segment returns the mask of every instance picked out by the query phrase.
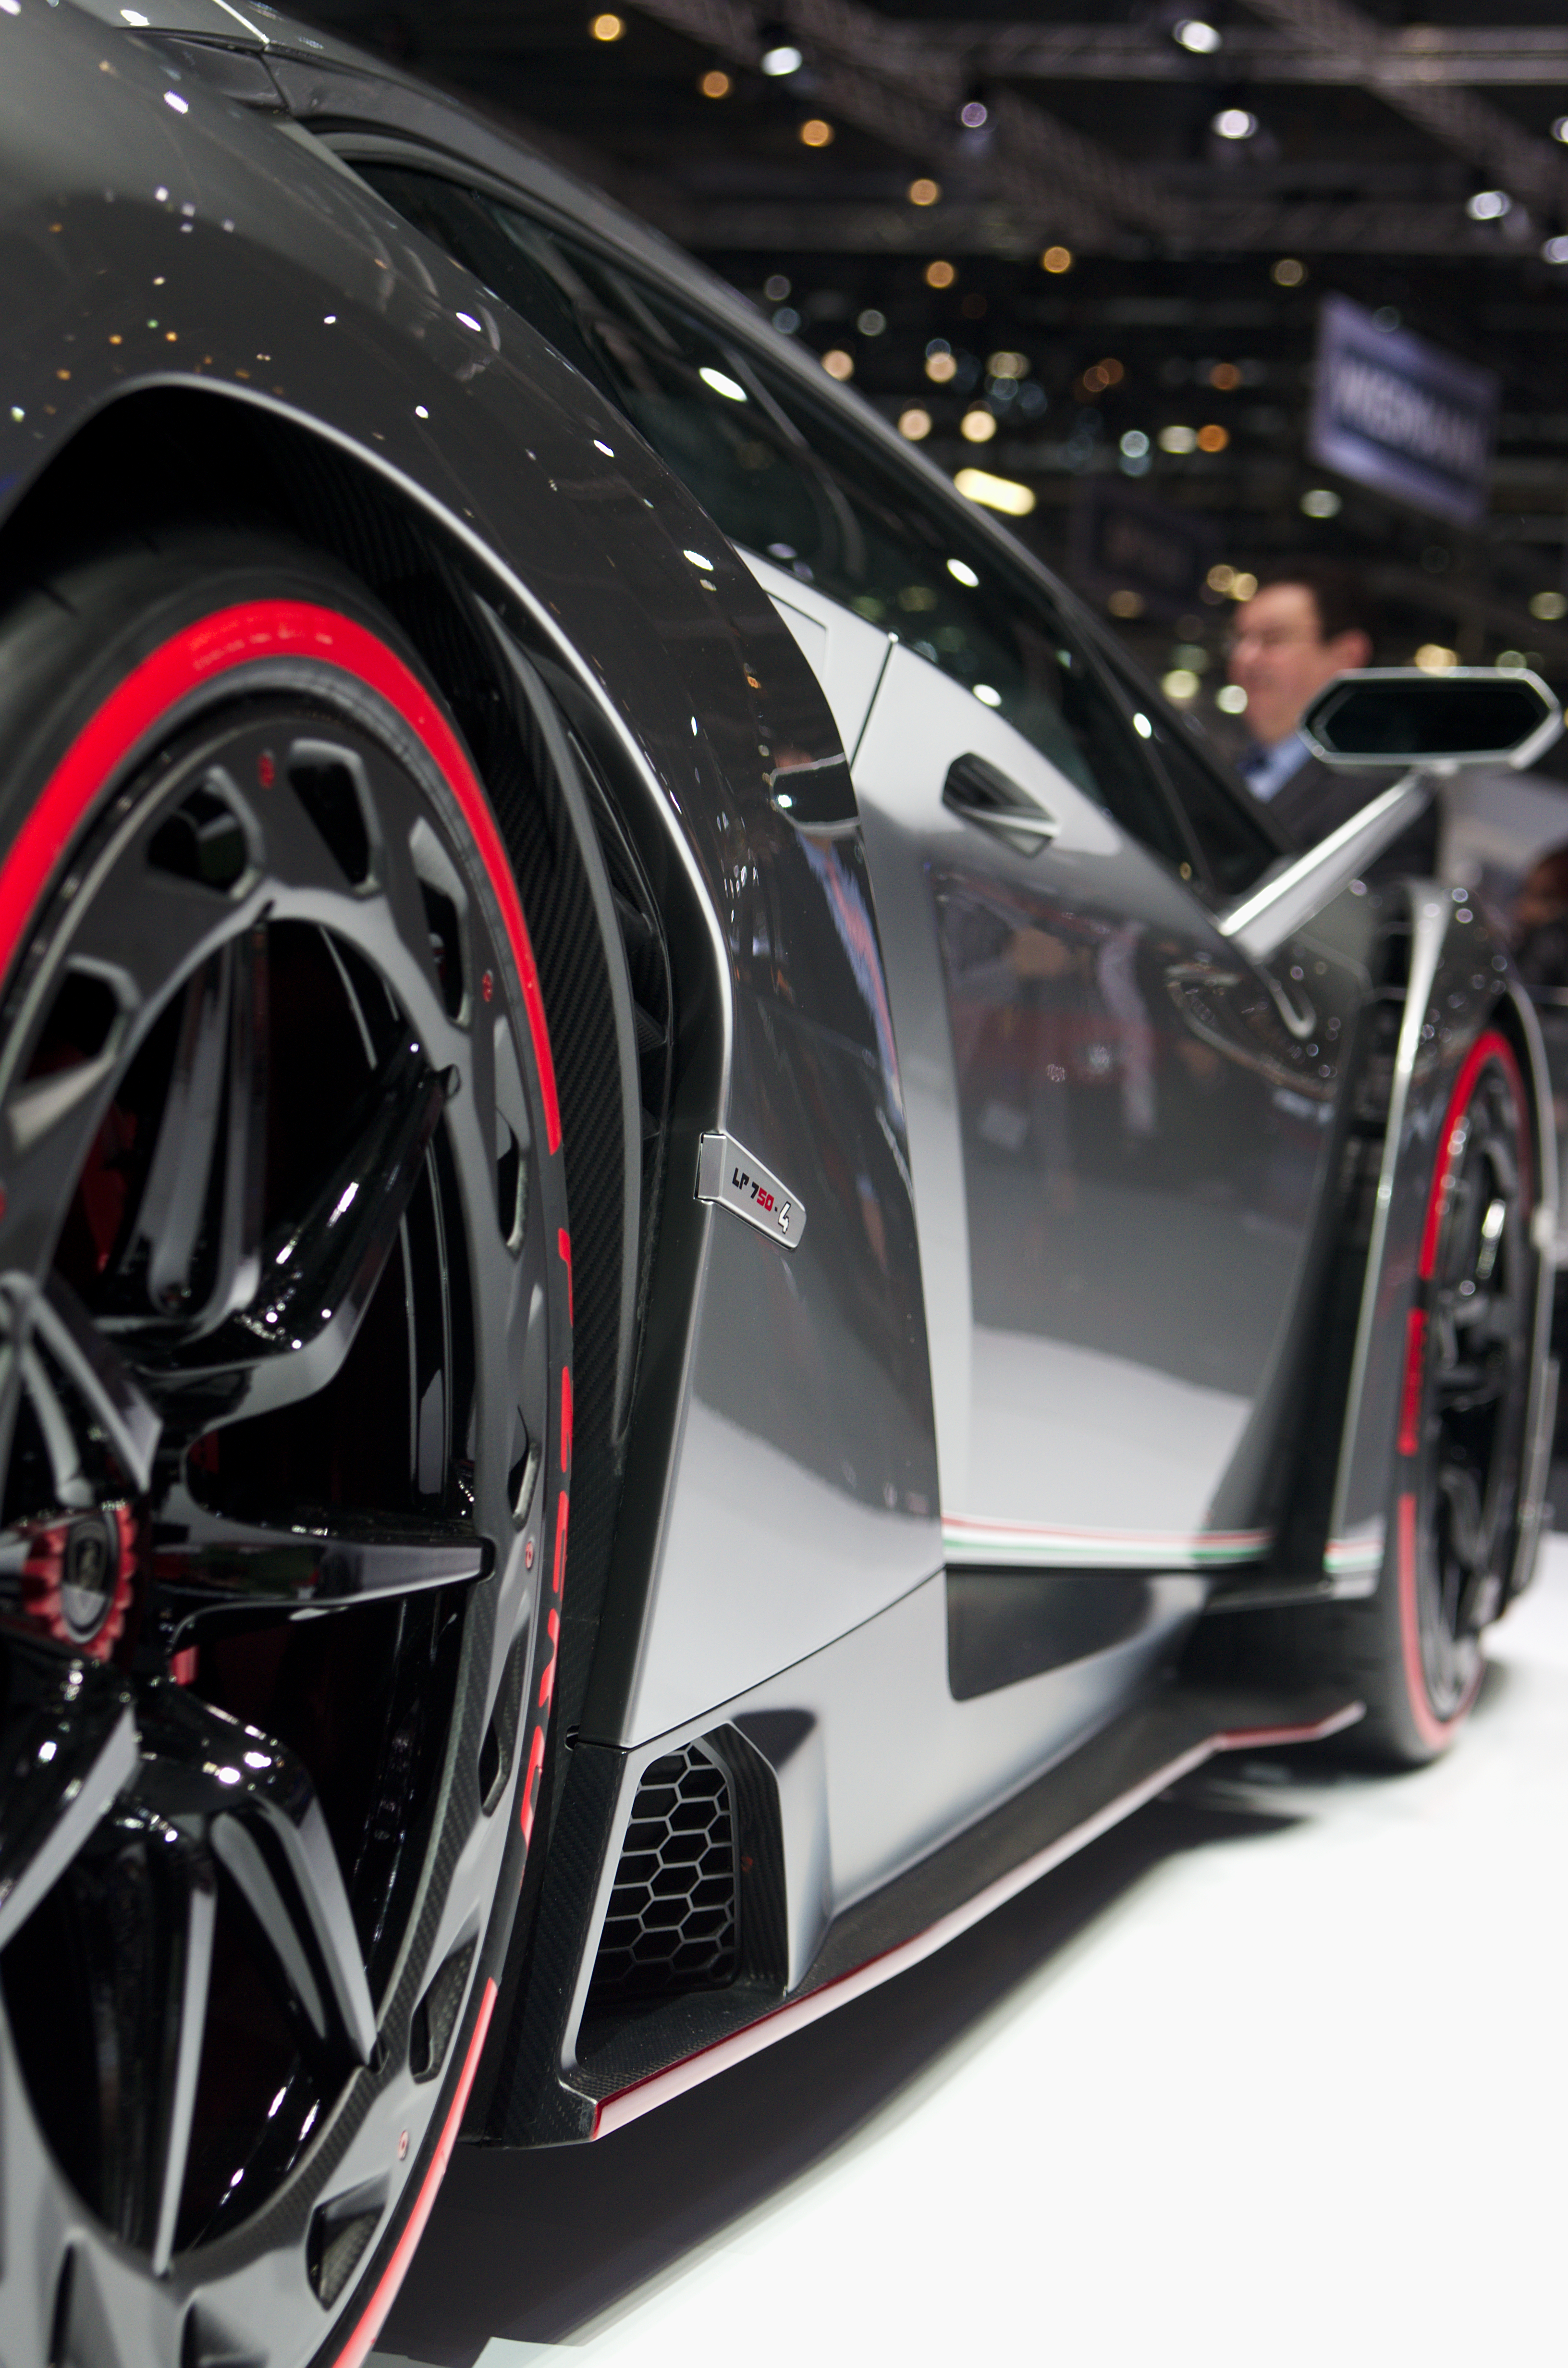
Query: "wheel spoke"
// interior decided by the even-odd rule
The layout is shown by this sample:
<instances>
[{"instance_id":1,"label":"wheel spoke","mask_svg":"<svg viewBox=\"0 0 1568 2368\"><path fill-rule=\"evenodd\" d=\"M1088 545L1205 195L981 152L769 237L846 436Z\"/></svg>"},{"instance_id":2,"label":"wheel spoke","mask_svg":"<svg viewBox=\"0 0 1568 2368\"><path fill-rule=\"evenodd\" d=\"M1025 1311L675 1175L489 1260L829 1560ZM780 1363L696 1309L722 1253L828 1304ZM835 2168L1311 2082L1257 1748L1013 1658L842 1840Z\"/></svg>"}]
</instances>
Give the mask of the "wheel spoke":
<instances>
[{"instance_id":1,"label":"wheel spoke","mask_svg":"<svg viewBox=\"0 0 1568 2368\"><path fill-rule=\"evenodd\" d=\"M179 1031L140 1201L116 1270L121 1281L139 1281L154 1314L180 1319L187 1337L217 1323L253 1296L258 1281L265 1126L266 1053L266 931L258 926L216 950L186 986Z\"/></svg>"},{"instance_id":2,"label":"wheel spoke","mask_svg":"<svg viewBox=\"0 0 1568 2368\"><path fill-rule=\"evenodd\" d=\"M114 1801L136 1771L138 1756L136 1722L129 1692L114 1675L8 1627L2 1639L5 1697L0 1707L0 1950L4 1949L46 1894L80 1855Z\"/></svg>"},{"instance_id":3,"label":"wheel spoke","mask_svg":"<svg viewBox=\"0 0 1568 2368\"><path fill-rule=\"evenodd\" d=\"M109 1443L137 1492L146 1490L162 1431L161 1418L123 1355L89 1315L69 1286L57 1275L51 1276L42 1292L32 1301L30 1312L36 1334L45 1343Z\"/></svg>"},{"instance_id":4,"label":"wheel spoke","mask_svg":"<svg viewBox=\"0 0 1568 2368\"><path fill-rule=\"evenodd\" d=\"M262 1249L259 1286L250 1303L199 1344L199 1355L153 1364L152 1351L143 1350L143 1371L150 1391L183 1428L262 1413L324 1390L346 1360L395 1241L445 1102L445 1087L416 1042L403 1039L363 1095L350 1122L350 1143L303 1212L271 1233Z\"/></svg>"},{"instance_id":5,"label":"wheel spoke","mask_svg":"<svg viewBox=\"0 0 1568 2368\"><path fill-rule=\"evenodd\" d=\"M376 2042L375 2017L346 1887L315 1789L301 1761L287 1748L195 1698L170 1681L149 1683L140 1707L143 1748L151 1757L141 1788L143 1798L176 1825L203 1817L211 1850L236 1885L269 1949L294 2009L317 2046L362 2065L369 2061Z\"/></svg>"},{"instance_id":6,"label":"wheel spoke","mask_svg":"<svg viewBox=\"0 0 1568 2368\"><path fill-rule=\"evenodd\" d=\"M254 1613L347 1604L409 1594L483 1577L491 1565L489 1543L454 1523L414 1522L396 1529L383 1523L360 1534L336 1527L329 1533L249 1525L208 1513L183 1496L177 1506L166 1505L153 1535L153 1579L176 1625L200 1613L226 1610Z\"/></svg>"},{"instance_id":7,"label":"wheel spoke","mask_svg":"<svg viewBox=\"0 0 1568 2368\"><path fill-rule=\"evenodd\" d=\"M216 1887L210 1856L193 1838L158 1821L157 1848L151 1851L155 1882L164 1894L162 1923L169 1941L155 2088L159 2119L152 2157L157 2168L148 2234L153 2275L162 2275L170 2260L188 2155L206 2023L215 1924Z\"/></svg>"}]
</instances>

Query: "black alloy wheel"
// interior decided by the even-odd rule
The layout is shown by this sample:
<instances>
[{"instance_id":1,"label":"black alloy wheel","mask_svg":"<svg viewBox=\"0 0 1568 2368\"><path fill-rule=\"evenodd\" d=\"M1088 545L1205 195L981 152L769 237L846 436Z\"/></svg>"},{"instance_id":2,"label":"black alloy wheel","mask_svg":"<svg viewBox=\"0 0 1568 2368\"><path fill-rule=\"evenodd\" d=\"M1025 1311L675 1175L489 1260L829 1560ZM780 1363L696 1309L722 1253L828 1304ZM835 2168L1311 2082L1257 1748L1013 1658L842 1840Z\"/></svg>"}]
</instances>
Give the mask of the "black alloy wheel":
<instances>
[{"instance_id":1,"label":"black alloy wheel","mask_svg":"<svg viewBox=\"0 0 1568 2368\"><path fill-rule=\"evenodd\" d=\"M1301 1613L1296 1633L1301 1665L1346 1682L1366 1702L1366 1717L1345 1736L1341 1757L1382 1768L1425 1765L1450 1745L1474 1702L1484 1669L1483 1637L1514 1588L1528 1508L1525 1500L1540 1258L1531 1237L1535 1196L1532 1132L1525 1086L1510 1042L1495 1029L1482 1034L1461 1063L1438 1132L1418 1249L1415 1293L1405 1319L1403 1384L1391 1473L1387 1537L1380 1582L1373 1596Z\"/></svg>"},{"instance_id":2,"label":"black alloy wheel","mask_svg":"<svg viewBox=\"0 0 1568 2368\"><path fill-rule=\"evenodd\" d=\"M520 904L494 821L437 693L358 586L301 553L229 537L103 558L11 603L0 625L0 2328L8 2368L193 2368L364 2358L429 2211L483 2044L526 1849L551 1687L568 1490L570 1246L553 1075Z\"/></svg>"}]
</instances>

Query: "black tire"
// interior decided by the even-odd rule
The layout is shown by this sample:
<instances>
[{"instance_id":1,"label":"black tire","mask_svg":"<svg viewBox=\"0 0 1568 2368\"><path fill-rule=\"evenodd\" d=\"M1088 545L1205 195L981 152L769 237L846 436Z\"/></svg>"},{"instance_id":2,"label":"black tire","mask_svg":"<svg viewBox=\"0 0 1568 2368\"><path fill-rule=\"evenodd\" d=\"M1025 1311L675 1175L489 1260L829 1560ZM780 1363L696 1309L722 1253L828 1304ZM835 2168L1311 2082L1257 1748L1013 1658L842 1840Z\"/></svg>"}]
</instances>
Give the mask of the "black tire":
<instances>
[{"instance_id":1,"label":"black tire","mask_svg":"<svg viewBox=\"0 0 1568 2368\"><path fill-rule=\"evenodd\" d=\"M1483 1673L1483 1631L1503 1608L1517 1554L1523 1505L1539 1257L1530 1238L1534 1197L1532 1136L1526 1089L1510 1042L1494 1029L1480 1037L1461 1064L1437 1136L1419 1255L1416 1293L1407 1318L1404 1385L1391 1477L1387 1540L1377 1591L1366 1600L1299 1615L1308 1656L1320 1673L1345 1679L1367 1703L1366 1720L1346 1735L1343 1756L1385 1767L1422 1766L1449 1748L1474 1702Z\"/></svg>"},{"instance_id":2,"label":"black tire","mask_svg":"<svg viewBox=\"0 0 1568 2368\"><path fill-rule=\"evenodd\" d=\"M193 532L90 559L0 608L0 2315L7 2368L207 2368L222 2360L358 2362L370 2348L436 2194L484 2040L530 1830L552 1687L571 1447L569 1220L549 1041L517 889L494 818L441 700L393 625L347 575L287 544Z\"/></svg>"}]
</instances>

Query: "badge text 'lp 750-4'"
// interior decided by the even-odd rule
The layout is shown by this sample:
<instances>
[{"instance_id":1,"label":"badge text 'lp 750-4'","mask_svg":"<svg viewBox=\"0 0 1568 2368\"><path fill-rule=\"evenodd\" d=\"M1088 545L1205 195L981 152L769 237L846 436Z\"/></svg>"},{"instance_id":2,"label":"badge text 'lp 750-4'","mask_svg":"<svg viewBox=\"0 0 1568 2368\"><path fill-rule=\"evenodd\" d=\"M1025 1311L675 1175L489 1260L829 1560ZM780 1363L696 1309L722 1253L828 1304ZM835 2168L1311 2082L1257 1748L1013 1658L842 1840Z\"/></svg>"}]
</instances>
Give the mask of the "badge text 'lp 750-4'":
<instances>
[{"instance_id":1,"label":"badge text 'lp 750-4'","mask_svg":"<svg viewBox=\"0 0 1568 2368\"><path fill-rule=\"evenodd\" d=\"M726 1207L790 1249L796 1249L803 1234L807 1215L801 1201L784 1184L733 1139L723 1133L705 1133L700 1137L697 1199Z\"/></svg>"}]
</instances>

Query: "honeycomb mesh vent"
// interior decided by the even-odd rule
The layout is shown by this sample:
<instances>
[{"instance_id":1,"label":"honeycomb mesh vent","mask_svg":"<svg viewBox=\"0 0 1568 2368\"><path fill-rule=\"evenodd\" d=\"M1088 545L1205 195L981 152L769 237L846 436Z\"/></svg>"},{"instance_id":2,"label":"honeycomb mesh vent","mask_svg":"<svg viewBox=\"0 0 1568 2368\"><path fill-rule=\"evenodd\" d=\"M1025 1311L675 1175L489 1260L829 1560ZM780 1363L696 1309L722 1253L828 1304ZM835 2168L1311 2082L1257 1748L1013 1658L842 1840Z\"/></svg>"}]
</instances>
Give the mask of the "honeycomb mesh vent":
<instances>
[{"instance_id":1,"label":"honeycomb mesh vent","mask_svg":"<svg viewBox=\"0 0 1568 2368\"><path fill-rule=\"evenodd\" d=\"M661 1757L646 1769L639 1784L605 1921L588 2001L590 2009L615 2002L723 1987L734 1979L738 1955L738 1870L734 1809L728 1772L699 1741Z\"/></svg>"}]
</instances>

